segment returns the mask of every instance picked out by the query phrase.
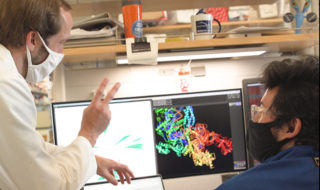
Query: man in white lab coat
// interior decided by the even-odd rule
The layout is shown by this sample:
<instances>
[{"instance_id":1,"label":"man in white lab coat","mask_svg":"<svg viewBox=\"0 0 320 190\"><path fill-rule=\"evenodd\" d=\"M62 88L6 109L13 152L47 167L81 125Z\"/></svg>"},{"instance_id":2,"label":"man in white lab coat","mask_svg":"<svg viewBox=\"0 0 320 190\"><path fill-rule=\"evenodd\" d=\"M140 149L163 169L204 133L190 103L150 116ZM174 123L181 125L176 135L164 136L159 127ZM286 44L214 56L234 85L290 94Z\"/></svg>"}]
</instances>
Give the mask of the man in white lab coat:
<instances>
[{"instance_id":1,"label":"man in white lab coat","mask_svg":"<svg viewBox=\"0 0 320 190\"><path fill-rule=\"evenodd\" d=\"M63 0L0 0L0 190L79 190L90 177L96 173L116 185L117 181L113 175L113 170L117 171L123 184L125 179L129 184L133 174L127 166L106 158L95 156L92 149L99 135L104 131L110 120L109 101L113 98L119 87L117 83L105 97L101 97L108 82L106 78L102 81L92 102L84 111L81 126L78 137L68 147L58 147L45 142L35 129L36 123L36 111L34 100L26 81L33 82L40 81L54 70L63 57L64 42L68 39L72 26L71 7Z\"/></svg>"}]
</instances>

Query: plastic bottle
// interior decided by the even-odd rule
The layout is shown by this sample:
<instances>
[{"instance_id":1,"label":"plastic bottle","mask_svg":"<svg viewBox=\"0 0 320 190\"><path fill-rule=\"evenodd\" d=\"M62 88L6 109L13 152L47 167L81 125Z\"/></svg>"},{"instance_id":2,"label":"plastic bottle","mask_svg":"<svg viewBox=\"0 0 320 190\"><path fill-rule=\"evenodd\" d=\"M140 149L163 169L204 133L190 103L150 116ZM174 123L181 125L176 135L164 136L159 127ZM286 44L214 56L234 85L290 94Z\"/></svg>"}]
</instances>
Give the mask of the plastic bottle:
<instances>
[{"instance_id":1,"label":"plastic bottle","mask_svg":"<svg viewBox=\"0 0 320 190\"><path fill-rule=\"evenodd\" d=\"M189 87L191 79L191 67L190 69L191 59L188 64L184 66L185 65L181 65L180 70L178 73L178 75L180 79L180 86L181 92L187 92L189 91Z\"/></svg>"},{"instance_id":2,"label":"plastic bottle","mask_svg":"<svg viewBox=\"0 0 320 190\"><path fill-rule=\"evenodd\" d=\"M125 37L128 38L141 38L143 35L143 31L142 33L143 28L142 15L142 9L141 0L122 0L122 11L124 23L125 33Z\"/></svg>"}]
</instances>

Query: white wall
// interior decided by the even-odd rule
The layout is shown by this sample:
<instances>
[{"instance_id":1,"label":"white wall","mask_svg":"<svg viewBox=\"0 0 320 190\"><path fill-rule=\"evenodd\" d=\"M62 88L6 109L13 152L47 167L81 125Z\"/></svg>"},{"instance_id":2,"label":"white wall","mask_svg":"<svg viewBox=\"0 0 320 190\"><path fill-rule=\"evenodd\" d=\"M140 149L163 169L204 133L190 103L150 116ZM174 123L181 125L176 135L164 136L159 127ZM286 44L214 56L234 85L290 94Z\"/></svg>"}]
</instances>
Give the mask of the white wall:
<instances>
[{"instance_id":1,"label":"white wall","mask_svg":"<svg viewBox=\"0 0 320 190\"><path fill-rule=\"evenodd\" d=\"M161 94L176 93L180 92L177 70L181 67L181 63L172 63L170 64L162 64L155 66L129 66L113 68L82 70L66 70L63 72L59 71L63 76L65 84L58 83L55 88L66 94L64 95L55 92L55 101L66 101L87 100L91 98L92 91L96 89L103 77L108 77L111 85L119 81L122 85L116 97L124 97L150 95ZM190 87L190 91L204 91L237 88L242 88L242 79L256 77L260 75L267 64L273 60L281 60L285 57L277 58L263 58L259 58L226 60L200 61L192 63L192 66L205 66L206 70L206 76L193 78ZM166 190L175 190L179 189L190 190L211 190L219 186L222 182L221 175L203 175L201 176L188 177L164 180ZM57 81L60 75L55 75Z\"/></svg>"},{"instance_id":2,"label":"white wall","mask_svg":"<svg viewBox=\"0 0 320 190\"><path fill-rule=\"evenodd\" d=\"M148 95L175 93L180 93L178 71L182 63L172 63L170 64L162 64L155 66L130 66L111 68L84 70L69 70L65 71L65 99L61 99L62 96L56 96L54 97L56 101L63 101L86 100L91 99L92 92L97 88L101 80L105 77L109 78L110 82L108 89L110 89L112 85L119 81L122 85L116 96L117 97L124 97ZM247 78L255 77L261 74L265 65L275 58L254 58L256 59L228 60L200 61L192 63L192 66L205 66L206 70L206 76L202 77L193 77L191 82L189 91L203 91L236 88L241 88L242 79Z\"/></svg>"}]
</instances>

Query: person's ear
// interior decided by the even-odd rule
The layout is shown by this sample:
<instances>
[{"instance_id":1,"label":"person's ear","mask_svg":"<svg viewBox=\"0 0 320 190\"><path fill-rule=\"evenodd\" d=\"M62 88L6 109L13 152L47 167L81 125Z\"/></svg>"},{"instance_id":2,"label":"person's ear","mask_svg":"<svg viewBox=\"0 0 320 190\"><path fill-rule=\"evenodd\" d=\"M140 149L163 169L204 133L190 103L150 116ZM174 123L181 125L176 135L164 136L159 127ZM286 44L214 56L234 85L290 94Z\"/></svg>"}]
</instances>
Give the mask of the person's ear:
<instances>
[{"instance_id":1,"label":"person's ear","mask_svg":"<svg viewBox=\"0 0 320 190\"><path fill-rule=\"evenodd\" d=\"M286 136L286 137L291 139L295 137L300 133L302 125L301 119L297 118L292 119L288 124L287 129L285 136Z\"/></svg>"},{"instance_id":2,"label":"person's ear","mask_svg":"<svg viewBox=\"0 0 320 190\"><path fill-rule=\"evenodd\" d=\"M30 51L34 51L34 50L36 47L37 39L36 41L36 36L37 32L35 31L31 31L27 33L26 40L26 45Z\"/></svg>"}]
</instances>

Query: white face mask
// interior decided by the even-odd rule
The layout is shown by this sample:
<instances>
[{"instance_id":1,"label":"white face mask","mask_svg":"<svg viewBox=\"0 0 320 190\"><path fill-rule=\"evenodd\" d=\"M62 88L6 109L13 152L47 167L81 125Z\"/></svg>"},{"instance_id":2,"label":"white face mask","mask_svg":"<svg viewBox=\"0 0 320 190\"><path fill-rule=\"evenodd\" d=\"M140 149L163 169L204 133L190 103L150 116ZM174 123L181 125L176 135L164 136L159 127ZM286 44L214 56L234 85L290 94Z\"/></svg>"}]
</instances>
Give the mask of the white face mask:
<instances>
[{"instance_id":1,"label":"white face mask","mask_svg":"<svg viewBox=\"0 0 320 190\"><path fill-rule=\"evenodd\" d=\"M62 60L64 56L64 54L55 52L53 51L49 48L47 46L42 38L38 32L38 34L45 48L49 54L45 61L38 65L33 65L32 63L30 50L26 46L28 65L28 67L26 79L29 82L34 83L42 81L45 77L49 75L58 65Z\"/></svg>"}]
</instances>

